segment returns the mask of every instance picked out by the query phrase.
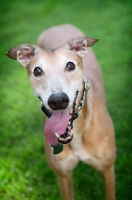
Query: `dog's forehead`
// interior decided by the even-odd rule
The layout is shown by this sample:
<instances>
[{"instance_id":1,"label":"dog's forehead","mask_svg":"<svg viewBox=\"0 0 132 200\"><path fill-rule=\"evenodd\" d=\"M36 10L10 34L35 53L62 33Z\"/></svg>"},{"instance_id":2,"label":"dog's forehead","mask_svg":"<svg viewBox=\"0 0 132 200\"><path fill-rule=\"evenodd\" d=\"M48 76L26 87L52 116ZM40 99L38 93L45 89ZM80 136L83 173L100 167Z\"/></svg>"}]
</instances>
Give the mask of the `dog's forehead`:
<instances>
[{"instance_id":1,"label":"dog's forehead","mask_svg":"<svg viewBox=\"0 0 132 200\"><path fill-rule=\"evenodd\" d=\"M64 60L68 61L72 60L71 61L73 60L73 62L77 62L79 58L76 54L77 53L75 53L72 51L66 48L62 47L63 48L59 48L55 50L52 52L52 55L55 61L56 60L64 61Z\"/></svg>"},{"instance_id":2,"label":"dog's forehead","mask_svg":"<svg viewBox=\"0 0 132 200\"><path fill-rule=\"evenodd\" d=\"M43 50L37 53L33 60L32 61L29 67L29 70L32 71L35 66L39 66L46 68L50 67L51 68L55 66L57 66L57 68L60 66L65 66L67 62L74 62L75 64L79 64L81 60L75 53L68 49L62 48L58 48L54 50Z\"/></svg>"}]
</instances>

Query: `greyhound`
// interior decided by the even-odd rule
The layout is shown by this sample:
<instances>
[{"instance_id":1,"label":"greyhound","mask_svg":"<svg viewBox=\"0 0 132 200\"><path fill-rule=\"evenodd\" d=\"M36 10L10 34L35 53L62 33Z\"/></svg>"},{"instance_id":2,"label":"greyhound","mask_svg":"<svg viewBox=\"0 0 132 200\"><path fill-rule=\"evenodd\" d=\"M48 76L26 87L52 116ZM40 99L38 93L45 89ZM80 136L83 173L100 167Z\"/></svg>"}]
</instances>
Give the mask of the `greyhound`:
<instances>
[{"instance_id":1,"label":"greyhound","mask_svg":"<svg viewBox=\"0 0 132 200\"><path fill-rule=\"evenodd\" d=\"M7 52L7 56L16 60L26 68L29 76L32 87L36 96L40 99L43 112L47 115L47 118L44 130L45 138L45 151L48 162L53 171L57 174L59 181L60 189L64 200L74 200L72 177L72 172L79 162L82 161L91 166L102 173L104 180L107 200L115 200L115 175L114 171L115 151L115 144L114 129L112 121L108 113L106 106L105 94L100 67L92 50L90 47L98 41L98 39L84 36L83 32L74 26L69 24L66 24L53 27L41 33L38 39L38 46L27 44L22 44L11 49Z\"/></svg>"}]
</instances>

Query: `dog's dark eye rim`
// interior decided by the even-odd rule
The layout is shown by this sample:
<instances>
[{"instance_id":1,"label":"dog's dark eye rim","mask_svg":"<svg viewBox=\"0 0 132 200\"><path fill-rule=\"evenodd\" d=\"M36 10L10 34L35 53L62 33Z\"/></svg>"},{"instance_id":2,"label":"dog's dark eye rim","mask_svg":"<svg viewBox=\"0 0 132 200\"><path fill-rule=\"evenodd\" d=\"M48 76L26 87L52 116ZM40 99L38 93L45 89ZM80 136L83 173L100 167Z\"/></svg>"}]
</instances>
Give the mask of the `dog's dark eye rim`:
<instances>
[{"instance_id":1,"label":"dog's dark eye rim","mask_svg":"<svg viewBox=\"0 0 132 200\"><path fill-rule=\"evenodd\" d=\"M72 62L68 62L66 66L66 71L71 71L75 70L75 64Z\"/></svg>"},{"instance_id":2,"label":"dog's dark eye rim","mask_svg":"<svg viewBox=\"0 0 132 200\"><path fill-rule=\"evenodd\" d=\"M33 75L37 77L42 76L43 72L41 68L39 67L35 67L33 73L35 74Z\"/></svg>"}]
</instances>

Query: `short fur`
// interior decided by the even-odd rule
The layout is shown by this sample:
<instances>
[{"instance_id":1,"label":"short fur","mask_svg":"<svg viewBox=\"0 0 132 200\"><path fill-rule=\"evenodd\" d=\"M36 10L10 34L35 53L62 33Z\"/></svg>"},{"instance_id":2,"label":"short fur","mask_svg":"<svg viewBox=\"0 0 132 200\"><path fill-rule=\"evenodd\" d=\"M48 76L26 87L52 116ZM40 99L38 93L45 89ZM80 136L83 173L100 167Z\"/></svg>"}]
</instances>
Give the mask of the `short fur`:
<instances>
[{"instance_id":1,"label":"short fur","mask_svg":"<svg viewBox=\"0 0 132 200\"><path fill-rule=\"evenodd\" d=\"M104 89L100 68L92 49L88 47L93 45L97 40L91 39L87 39L81 31L72 25L61 25L59 26L53 27L45 31L39 36L38 43L39 47L32 45L21 45L10 50L7 54L10 58L17 59L27 70L30 78L31 84L35 92L36 96L40 96L47 108L50 109L47 100L52 93L63 91L67 94L70 100L68 108L72 107L75 91L79 90L81 96L83 74L90 84L90 90L88 91L84 106L80 112L78 117L73 124L73 139L70 144L64 145L64 149L60 154L56 155L53 154L53 150L49 143L45 140L45 149L47 160L53 171L57 174L62 194L64 200L74 200L73 193L72 172L80 160L89 165L90 165L103 174L106 191L107 200L115 200L115 177L114 172L115 150L114 130L112 121L107 110ZM68 61L66 60L70 60L76 64L76 70L72 73L67 73L62 70L62 66ZM35 66L41 66L45 74L43 79L34 77L33 72ZM74 38L78 38L79 42L83 37L83 48L80 50L74 47L78 46L77 39L71 39ZM81 61L84 56L83 62Z\"/></svg>"}]
</instances>

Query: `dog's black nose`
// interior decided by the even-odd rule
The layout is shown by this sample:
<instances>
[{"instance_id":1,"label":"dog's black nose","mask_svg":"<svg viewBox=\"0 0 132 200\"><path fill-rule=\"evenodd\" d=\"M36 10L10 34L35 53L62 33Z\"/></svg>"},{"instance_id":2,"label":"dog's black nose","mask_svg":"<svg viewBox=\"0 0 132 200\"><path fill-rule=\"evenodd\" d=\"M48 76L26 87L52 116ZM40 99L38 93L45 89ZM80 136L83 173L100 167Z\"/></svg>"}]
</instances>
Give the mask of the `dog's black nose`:
<instances>
[{"instance_id":1,"label":"dog's black nose","mask_svg":"<svg viewBox=\"0 0 132 200\"><path fill-rule=\"evenodd\" d=\"M69 100L68 96L64 93L55 93L51 95L48 100L48 105L49 105L51 109L55 110L59 110L64 109L68 106L69 102Z\"/></svg>"}]
</instances>

